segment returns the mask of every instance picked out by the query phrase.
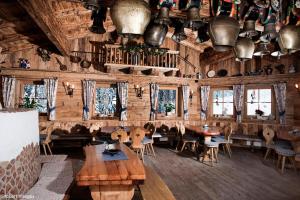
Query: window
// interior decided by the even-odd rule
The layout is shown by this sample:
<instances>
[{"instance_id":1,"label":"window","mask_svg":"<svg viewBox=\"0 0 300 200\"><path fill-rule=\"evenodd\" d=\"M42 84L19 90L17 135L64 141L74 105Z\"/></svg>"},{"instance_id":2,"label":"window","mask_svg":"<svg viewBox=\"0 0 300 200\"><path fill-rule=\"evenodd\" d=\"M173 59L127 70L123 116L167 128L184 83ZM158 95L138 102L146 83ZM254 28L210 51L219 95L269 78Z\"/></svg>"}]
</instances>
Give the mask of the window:
<instances>
[{"instance_id":1,"label":"window","mask_svg":"<svg viewBox=\"0 0 300 200\"><path fill-rule=\"evenodd\" d=\"M158 107L157 112L160 114L164 114L164 115L168 114L175 115L176 113L176 90L164 89L160 89L158 95Z\"/></svg>"},{"instance_id":2,"label":"window","mask_svg":"<svg viewBox=\"0 0 300 200\"><path fill-rule=\"evenodd\" d=\"M214 91L213 92L213 110L212 112L214 116L232 116L233 114L233 109L233 90L216 90Z\"/></svg>"},{"instance_id":3,"label":"window","mask_svg":"<svg viewBox=\"0 0 300 200\"><path fill-rule=\"evenodd\" d=\"M26 84L25 84L23 89L24 93L23 95L22 102L23 106L29 108L34 107L33 103L35 106L41 114L42 113L47 113L47 100L45 87L44 85Z\"/></svg>"},{"instance_id":4,"label":"window","mask_svg":"<svg viewBox=\"0 0 300 200\"><path fill-rule=\"evenodd\" d=\"M272 114L272 93L271 89L248 89L247 92L247 114L248 116L252 116L256 115L256 110L260 110L263 112L262 116L268 116Z\"/></svg>"},{"instance_id":5,"label":"window","mask_svg":"<svg viewBox=\"0 0 300 200\"><path fill-rule=\"evenodd\" d=\"M116 113L117 107L117 88L115 87L109 87L107 88L103 87L99 87L101 88L96 88L96 96L95 109L95 113L100 117L114 117Z\"/></svg>"}]
</instances>

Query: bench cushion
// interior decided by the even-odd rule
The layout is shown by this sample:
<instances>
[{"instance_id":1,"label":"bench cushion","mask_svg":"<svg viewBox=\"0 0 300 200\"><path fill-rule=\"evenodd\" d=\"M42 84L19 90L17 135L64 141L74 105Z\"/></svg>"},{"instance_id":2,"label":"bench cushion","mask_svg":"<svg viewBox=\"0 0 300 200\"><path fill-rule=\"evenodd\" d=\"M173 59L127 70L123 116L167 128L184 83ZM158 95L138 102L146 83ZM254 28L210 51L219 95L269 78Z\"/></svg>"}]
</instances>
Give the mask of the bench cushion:
<instances>
[{"instance_id":1,"label":"bench cushion","mask_svg":"<svg viewBox=\"0 0 300 200\"><path fill-rule=\"evenodd\" d=\"M283 156L294 156L295 154L295 152L291 149L285 148L280 146L276 146L275 149L276 153Z\"/></svg>"}]
</instances>

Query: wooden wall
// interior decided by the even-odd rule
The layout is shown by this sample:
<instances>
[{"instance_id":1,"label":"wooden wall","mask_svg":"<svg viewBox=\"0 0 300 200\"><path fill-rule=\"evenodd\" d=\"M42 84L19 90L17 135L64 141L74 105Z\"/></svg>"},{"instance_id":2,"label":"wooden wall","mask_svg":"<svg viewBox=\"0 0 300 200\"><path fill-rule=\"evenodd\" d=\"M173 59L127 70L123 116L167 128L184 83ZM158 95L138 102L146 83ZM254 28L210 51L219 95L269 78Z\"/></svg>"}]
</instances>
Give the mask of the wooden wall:
<instances>
[{"instance_id":1,"label":"wooden wall","mask_svg":"<svg viewBox=\"0 0 300 200\"><path fill-rule=\"evenodd\" d=\"M205 78L200 80L193 78L170 77L133 74L113 73L106 73L99 71L97 66L92 66L88 69L82 69L79 64L75 64L70 62L68 57L63 57L52 53L50 62L43 62L41 58L36 54L36 49L21 51L9 55L5 63L1 65L1 75L14 75L18 81L18 87L23 81L30 80L38 80L49 77L58 77L59 82L56 108L57 112L57 121L65 121L82 122L82 92L81 81L84 79L94 79L100 83L115 83L119 81L128 81L129 85L128 114L127 125L142 125L149 120L150 110L150 98L149 83L156 82L162 85L174 87L179 87L184 84L189 84L194 92L193 98L189 108L190 114L189 124L201 124L206 122L200 122L200 98L199 87L202 85L210 85L213 87L219 87L230 86L241 83L255 85L265 84L270 85L280 81L288 82L287 109L287 125L294 126L300 125L300 101L298 101L300 94L295 88L294 84L300 81L300 74L283 74L277 75L274 69L274 75L268 76L264 75L260 76L229 77L219 78L206 78L206 73L211 70L227 69L230 75L234 75L241 72L241 64L235 61L231 52L223 55L213 53L209 56L204 56L198 52L188 47L182 45L178 45L168 38L162 47L167 47L173 50L180 50L180 55L185 58L188 54L188 60L198 68L192 67L180 60L180 70L182 75L195 75L196 72L201 72ZM257 69L257 67L264 66L271 63L274 65L281 62L287 66L293 62L299 70L299 56L287 56L279 60L269 58L255 59L246 63L244 71ZM72 41L73 50L88 51L92 50L91 40L99 42L107 40L107 35L103 36L94 36ZM75 85L75 89L73 97L66 95L63 85L65 81ZM18 58L24 58L29 59L31 66L30 70L19 69ZM134 84L137 84L145 88L144 94L142 100L135 95ZM178 120L183 120L182 116L175 118L167 118L157 121L158 124L165 123L172 125ZM277 125L279 120L262 122L250 121L244 120L243 123L250 124L259 124L263 123ZM215 119L210 117L208 122L234 122L234 119ZM118 125L121 123L117 120L102 120L104 125ZM56 58L68 67L68 70L64 72L60 71ZM20 87L17 88L16 102L20 102ZM41 121L47 120L41 116ZM87 59L91 59L90 55L87 55Z\"/></svg>"}]
</instances>

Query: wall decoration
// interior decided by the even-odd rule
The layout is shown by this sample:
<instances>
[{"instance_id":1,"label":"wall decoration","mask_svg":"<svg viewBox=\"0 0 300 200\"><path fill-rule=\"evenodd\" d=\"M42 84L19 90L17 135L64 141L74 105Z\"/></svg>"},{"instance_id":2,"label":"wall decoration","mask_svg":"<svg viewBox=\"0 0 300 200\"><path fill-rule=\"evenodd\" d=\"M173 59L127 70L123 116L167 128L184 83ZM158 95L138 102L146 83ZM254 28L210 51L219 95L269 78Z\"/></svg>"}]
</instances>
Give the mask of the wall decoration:
<instances>
[{"instance_id":1,"label":"wall decoration","mask_svg":"<svg viewBox=\"0 0 300 200\"><path fill-rule=\"evenodd\" d=\"M57 62L59 65L59 69L62 71L66 71L67 70L67 66L65 65L56 57Z\"/></svg>"},{"instance_id":2,"label":"wall decoration","mask_svg":"<svg viewBox=\"0 0 300 200\"><path fill-rule=\"evenodd\" d=\"M30 67L30 63L28 59L23 58L19 58L19 62L18 60L19 64L19 67L25 69L29 69Z\"/></svg>"},{"instance_id":3,"label":"wall decoration","mask_svg":"<svg viewBox=\"0 0 300 200\"><path fill-rule=\"evenodd\" d=\"M37 54L41 57L44 62L46 62L50 61L52 52L49 51L49 50L41 48L42 47L38 47L37 50Z\"/></svg>"}]
</instances>

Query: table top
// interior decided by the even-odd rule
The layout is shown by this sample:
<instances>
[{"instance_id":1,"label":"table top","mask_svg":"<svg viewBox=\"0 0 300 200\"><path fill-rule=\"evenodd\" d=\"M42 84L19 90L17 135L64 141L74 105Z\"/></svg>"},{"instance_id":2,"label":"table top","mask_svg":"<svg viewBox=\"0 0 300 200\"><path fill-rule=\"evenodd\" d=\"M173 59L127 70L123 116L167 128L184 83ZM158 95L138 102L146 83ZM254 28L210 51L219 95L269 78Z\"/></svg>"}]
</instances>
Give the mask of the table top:
<instances>
[{"instance_id":1,"label":"table top","mask_svg":"<svg viewBox=\"0 0 300 200\"><path fill-rule=\"evenodd\" d=\"M117 148L122 150L128 158L128 160L107 161L103 161L102 156L103 149L100 145L88 146L84 147L86 158L83 166L76 176L76 180L78 185L82 186L99 185L130 185L137 181L142 181L146 178L144 166L140 159L136 155L130 148L123 144L118 144Z\"/></svg>"},{"instance_id":2,"label":"table top","mask_svg":"<svg viewBox=\"0 0 300 200\"><path fill-rule=\"evenodd\" d=\"M300 141L300 136L296 135L293 135L288 132L292 131L288 129L279 129L276 134L277 138L290 141Z\"/></svg>"},{"instance_id":3,"label":"table top","mask_svg":"<svg viewBox=\"0 0 300 200\"><path fill-rule=\"evenodd\" d=\"M185 128L196 133L197 134L207 136L211 136L220 135L220 132L218 127L210 126L208 128L204 128L201 126L186 125Z\"/></svg>"}]
</instances>

